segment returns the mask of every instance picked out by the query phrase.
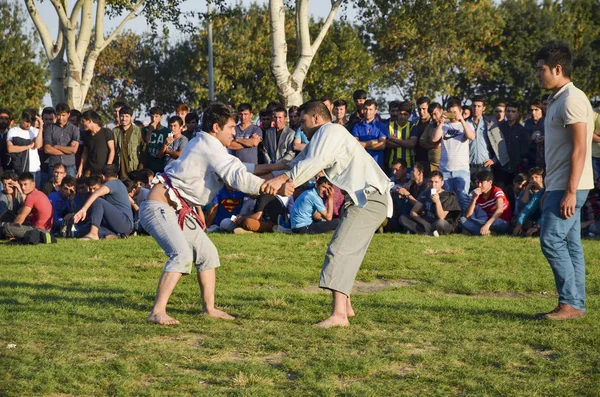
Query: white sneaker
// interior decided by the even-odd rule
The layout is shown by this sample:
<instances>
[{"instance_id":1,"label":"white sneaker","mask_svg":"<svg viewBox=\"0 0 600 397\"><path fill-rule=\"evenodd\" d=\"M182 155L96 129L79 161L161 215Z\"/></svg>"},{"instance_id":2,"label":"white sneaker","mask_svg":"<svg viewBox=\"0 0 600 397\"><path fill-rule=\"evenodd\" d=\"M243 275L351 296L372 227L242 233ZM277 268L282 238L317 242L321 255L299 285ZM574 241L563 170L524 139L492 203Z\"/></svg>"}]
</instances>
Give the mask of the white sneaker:
<instances>
[{"instance_id":1,"label":"white sneaker","mask_svg":"<svg viewBox=\"0 0 600 397\"><path fill-rule=\"evenodd\" d=\"M235 234L252 234L255 232L251 231L250 231L240 227L238 227L233 230L234 235Z\"/></svg>"},{"instance_id":2,"label":"white sneaker","mask_svg":"<svg viewBox=\"0 0 600 397\"><path fill-rule=\"evenodd\" d=\"M277 233L292 234L292 230L288 228L286 228L280 225L275 225L273 228L273 232Z\"/></svg>"},{"instance_id":3,"label":"white sneaker","mask_svg":"<svg viewBox=\"0 0 600 397\"><path fill-rule=\"evenodd\" d=\"M440 236L437 230L434 230L432 234L434 237L439 238Z\"/></svg>"}]
</instances>

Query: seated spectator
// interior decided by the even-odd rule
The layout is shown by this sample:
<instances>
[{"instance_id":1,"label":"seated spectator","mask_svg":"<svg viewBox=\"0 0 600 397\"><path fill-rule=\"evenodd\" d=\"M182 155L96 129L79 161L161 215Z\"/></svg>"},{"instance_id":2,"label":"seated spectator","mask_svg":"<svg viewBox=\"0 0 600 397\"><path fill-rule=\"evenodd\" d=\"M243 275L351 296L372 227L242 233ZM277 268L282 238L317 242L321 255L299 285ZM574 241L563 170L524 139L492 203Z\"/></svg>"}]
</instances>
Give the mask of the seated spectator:
<instances>
[{"instance_id":1,"label":"seated spectator","mask_svg":"<svg viewBox=\"0 0 600 397\"><path fill-rule=\"evenodd\" d=\"M59 192L63 178L67 175L66 167L62 163L54 164L53 171L53 175L51 179L43 185L41 190L44 194L48 195L54 192Z\"/></svg>"},{"instance_id":2,"label":"seated spectator","mask_svg":"<svg viewBox=\"0 0 600 397\"><path fill-rule=\"evenodd\" d=\"M5 171L0 178L2 183L3 189L0 193L0 222L13 222L16 216L23 204L23 195L19 184L17 175L11 171Z\"/></svg>"},{"instance_id":3,"label":"seated spectator","mask_svg":"<svg viewBox=\"0 0 600 397\"><path fill-rule=\"evenodd\" d=\"M232 188L231 186L225 185L217 194L213 199L211 208L206 219L207 232L214 232L222 230L220 226L223 220L229 219L232 223L235 219L230 218L240 215L244 201L247 196L246 194ZM228 229L232 229L224 231L233 231L235 227L234 225L228 223Z\"/></svg>"},{"instance_id":4,"label":"seated spectator","mask_svg":"<svg viewBox=\"0 0 600 397\"><path fill-rule=\"evenodd\" d=\"M165 168L174 160L180 157L184 149L188 142L188 139L182 133L183 120L178 116L174 116L169 119L169 126L170 132L167 136L165 141L157 156L165 159Z\"/></svg>"},{"instance_id":5,"label":"seated spectator","mask_svg":"<svg viewBox=\"0 0 600 397\"><path fill-rule=\"evenodd\" d=\"M21 188L21 192L26 196L23 205L19 211L15 220L11 223L4 223L2 229L4 238L11 239L15 238L19 239L24 237L26 232L37 229L44 231L48 231L52 230L53 222L52 206L47 196L35 188L35 178L33 174L29 172L24 172L19 177L19 183Z\"/></svg>"},{"instance_id":6,"label":"seated spectator","mask_svg":"<svg viewBox=\"0 0 600 397\"><path fill-rule=\"evenodd\" d=\"M88 194L90 195L100 188L102 185L103 181L102 176L98 175L91 175L91 176L87 178Z\"/></svg>"},{"instance_id":7,"label":"seated spectator","mask_svg":"<svg viewBox=\"0 0 600 397\"><path fill-rule=\"evenodd\" d=\"M510 208L516 208L516 204L527 183L527 175L523 173L519 173L513 178L512 185L507 186L503 189L505 193L507 199L510 205Z\"/></svg>"},{"instance_id":8,"label":"seated spectator","mask_svg":"<svg viewBox=\"0 0 600 397\"><path fill-rule=\"evenodd\" d=\"M464 232L475 235L489 235L491 231L501 233L508 233L510 230L510 223L512 215L510 206L503 191L498 187L493 184L493 177L491 171L483 170L476 173L476 182L477 188L473 190L471 200L464 217L460 221Z\"/></svg>"},{"instance_id":9,"label":"seated spectator","mask_svg":"<svg viewBox=\"0 0 600 397\"><path fill-rule=\"evenodd\" d=\"M410 213L410 217L403 215L400 218L400 224L406 229L413 233L420 234L431 234L437 237L441 234L449 234L455 231L461 212L461 208L458 202L458 198L454 192L445 191L443 188L444 181L442 172L436 170L432 172L430 180L431 189L427 189L420 194Z\"/></svg>"},{"instance_id":10,"label":"seated spectator","mask_svg":"<svg viewBox=\"0 0 600 397\"><path fill-rule=\"evenodd\" d=\"M315 188L303 192L294 203L291 214L291 225L293 233L302 234L319 234L329 232L335 230L341 220L333 218L333 197L334 193L331 182L325 177L321 177L317 181ZM324 206L323 199L328 199L329 209Z\"/></svg>"},{"instance_id":11,"label":"seated spectator","mask_svg":"<svg viewBox=\"0 0 600 397\"><path fill-rule=\"evenodd\" d=\"M596 181L595 187L590 191L586 201L582 209L582 219L581 226L582 230L587 230L588 237L594 237L600 234L600 176Z\"/></svg>"},{"instance_id":12,"label":"seated spectator","mask_svg":"<svg viewBox=\"0 0 600 397\"><path fill-rule=\"evenodd\" d=\"M104 184L92 193L82 208L75 214L74 219L76 224L86 219L89 215L91 226L89 233L82 238L84 240L97 240L101 238L115 238L120 235L127 236L132 232L133 226L133 216L130 202L126 187L118 178L119 173L118 168L113 164L105 166L103 172Z\"/></svg>"},{"instance_id":13,"label":"seated spectator","mask_svg":"<svg viewBox=\"0 0 600 397\"><path fill-rule=\"evenodd\" d=\"M53 215L53 232L59 231L66 216L74 212L74 204L73 202L75 194L75 179L67 174L62 180L59 191L55 191L48 195L48 199L52 205Z\"/></svg>"},{"instance_id":14,"label":"seated spectator","mask_svg":"<svg viewBox=\"0 0 600 397\"><path fill-rule=\"evenodd\" d=\"M413 207L421 193L427 189L429 182L425 177L424 164L419 162L414 164L411 179L402 185L401 182L407 180L406 173L407 167L404 159L397 159L392 165L392 170L396 184L392 190L392 196L394 208L394 213L386 225L385 230L389 232L400 232L400 227L399 220L402 215L407 216Z\"/></svg>"},{"instance_id":15,"label":"seated spectator","mask_svg":"<svg viewBox=\"0 0 600 397\"><path fill-rule=\"evenodd\" d=\"M286 209L283 203L278 197L269 195L262 195L256 200L256 204L253 212L243 216L238 216L235 221L236 227L233 232L236 234L241 234L253 232L262 233L274 231L274 227L278 225L278 218L287 216Z\"/></svg>"},{"instance_id":16,"label":"seated spectator","mask_svg":"<svg viewBox=\"0 0 600 397\"><path fill-rule=\"evenodd\" d=\"M540 225L537 223L541 216L541 201L545 191L543 179L543 169L539 167L535 167L529 170L529 178L528 182L520 196L519 200L517 200L517 210L514 212L517 213L515 225L513 232L514 235L519 235L523 233L527 236L533 236L540 232Z\"/></svg>"},{"instance_id":17,"label":"seated spectator","mask_svg":"<svg viewBox=\"0 0 600 397\"><path fill-rule=\"evenodd\" d=\"M88 178L77 178L75 186L75 194L73 204L73 208L75 212L82 208L89 196L89 189L87 184L88 182Z\"/></svg>"}]
</instances>

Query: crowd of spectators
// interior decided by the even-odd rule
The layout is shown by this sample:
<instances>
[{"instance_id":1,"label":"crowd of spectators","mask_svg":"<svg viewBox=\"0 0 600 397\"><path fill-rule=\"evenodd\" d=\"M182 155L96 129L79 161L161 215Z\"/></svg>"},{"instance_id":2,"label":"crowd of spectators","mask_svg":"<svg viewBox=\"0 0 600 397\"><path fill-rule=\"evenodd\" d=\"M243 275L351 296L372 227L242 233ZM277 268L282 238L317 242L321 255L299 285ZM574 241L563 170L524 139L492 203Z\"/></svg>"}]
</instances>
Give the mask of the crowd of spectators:
<instances>
[{"instance_id":1,"label":"crowd of spectators","mask_svg":"<svg viewBox=\"0 0 600 397\"><path fill-rule=\"evenodd\" d=\"M393 101L389 103L389 118L383 119L374 100L361 89L354 93L352 110L345 100L326 96L321 99L331 112L333 122L343 125L389 176L394 208L393 216L381 225L380 232L426 234L436 236L458 232L476 235L496 234L539 235L540 203L544 193L544 117L548 102L547 96L527 104L528 116L521 116L522 104L510 101L489 106L484 96L477 95L467 99L468 105L456 97L449 98L444 106L424 96L412 101ZM91 239L127 237L131 234L144 232L137 222L138 206L147 198L152 178L182 154L188 142L201 132L202 116L182 104L168 117L157 107L150 108L148 125L134 119L134 110L121 101L113 104L114 119L106 123L94 109L80 112L64 104L44 108L39 116L35 110L25 109L16 120L11 110L0 108L0 239L21 239L31 230L49 231L58 236ZM274 196L250 197L227 186L203 209L208 232L258 233L277 232L304 234L326 233L335 229L344 211L345 194L322 174L297 189L290 199ZM249 164L269 164L291 161L309 142L303 132L298 106L287 108L273 101L254 118L253 105L246 103L237 106L238 121L235 138L228 149L243 162ZM582 232L589 236L600 235L600 110L596 107L594 137L591 150L596 187L590 194L582 212Z\"/></svg>"}]
</instances>

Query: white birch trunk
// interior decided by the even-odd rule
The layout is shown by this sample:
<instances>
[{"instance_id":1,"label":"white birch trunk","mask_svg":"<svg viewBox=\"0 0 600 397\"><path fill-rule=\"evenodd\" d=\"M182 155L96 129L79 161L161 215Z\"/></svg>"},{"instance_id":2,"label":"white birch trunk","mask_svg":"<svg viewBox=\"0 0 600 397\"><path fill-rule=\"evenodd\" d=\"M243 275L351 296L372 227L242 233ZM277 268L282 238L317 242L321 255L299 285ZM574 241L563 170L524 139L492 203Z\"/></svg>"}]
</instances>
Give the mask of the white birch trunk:
<instances>
[{"instance_id":1,"label":"white birch trunk","mask_svg":"<svg viewBox=\"0 0 600 397\"><path fill-rule=\"evenodd\" d=\"M344 0L331 0L331 10L318 35L312 44L309 29L309 17L308 12L309 0L296 0L296 29L298 45L297 61L292 72L287 67L287 47L285 33L285 8L283 0L269 0L272 60L271 68L282 104L287 108L294 105L298 106L303 103L303 95L302 90L303 84L313 59L333 20L340 6Z\"/></svg>"}]
</instances>

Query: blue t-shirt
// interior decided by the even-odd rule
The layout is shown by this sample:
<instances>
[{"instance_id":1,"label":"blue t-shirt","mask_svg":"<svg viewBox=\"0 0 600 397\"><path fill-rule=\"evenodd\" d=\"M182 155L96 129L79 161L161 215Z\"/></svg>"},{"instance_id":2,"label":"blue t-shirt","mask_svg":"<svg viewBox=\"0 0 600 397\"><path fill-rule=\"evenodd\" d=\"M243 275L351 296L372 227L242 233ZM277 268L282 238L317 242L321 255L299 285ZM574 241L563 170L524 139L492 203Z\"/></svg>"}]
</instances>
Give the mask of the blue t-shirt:
<instances>
[{"instance_id":1,"label":"blue t-shirt","mask_svg":"<svg viewBox=\"0 0 600 397\"><path fill-rule=\"evenodd\" d=\"M245 193L236 190L229 192L224 186L215 197L212 203L218 205L218 208L214 223L216 225L220 225L221 221L234 215L239 215L240 212L243 205L244 197L246 197Z\"/></svg>"},{"instance_id":2,"label":"blue t-shirt","mask_svg":"<svg viewBox=\"0 0 600 397\"><path fill-rule=\"evenodd\" d=\"M382 138L388 138L389 134L387 126L381 122L380 122L375 119L371 122L362 121L353 126L352 135L355 137L361 142L365 142ZM381 167L383 164L384 150L375 150L367 149L367 151Z\"/></svg>"},{"instance_id":3,"label":"blue t-shirt","mask_svg":"<svg viewBox=\"0 0 600 397\"><path fill-rule=\"evenodd\" d=\"M129 220L133 223L133 215L128 193L124 183L117 179L109 180L103 184L110 189L110 193L106 194L103 198L115 207L121 212L126 215Z\"/></svg>"},{"instance_id":4,"label":"blue t-shirt","mask_svg":"<svg viewBox=\"0 0 600 397\"><path fill-rule=\"evenodd\" d=\"M308 226L313 223L313 215L315 211L321 212L326 210L323 200L319 195L315 187L302 193L294 203L291 213L291 225L293 229Z\"/></svg>"},{"instance_id":5,"label":"blue t-shirt","mask_svg":"<svg viewBox=\"0 0 600 397\"><path fill-rule=\"evenodd\" d=\"M303 131L299 127L295 134L295 139L298 138L300 139L302 144L308 144L309 142L308 138L307 137Z\"/></svg>"},{"instance_id":6,"label":"blue t-shirt","mask_svg":"<svg viewBox=\"0 0 600 397\"><path fill-rule=\"evenodd\" d=\"M56 191L49 194L48 197L49 200L52 205L54 222L54 228L60 228L61 223L65 215L72 212L71 204L71 200L69 198L63 199L60 192Z\"/></svg>"}]
</instances>

